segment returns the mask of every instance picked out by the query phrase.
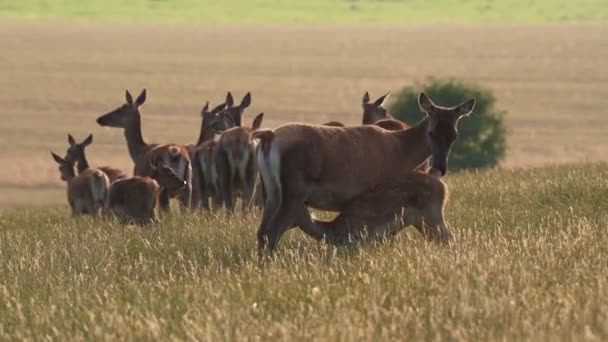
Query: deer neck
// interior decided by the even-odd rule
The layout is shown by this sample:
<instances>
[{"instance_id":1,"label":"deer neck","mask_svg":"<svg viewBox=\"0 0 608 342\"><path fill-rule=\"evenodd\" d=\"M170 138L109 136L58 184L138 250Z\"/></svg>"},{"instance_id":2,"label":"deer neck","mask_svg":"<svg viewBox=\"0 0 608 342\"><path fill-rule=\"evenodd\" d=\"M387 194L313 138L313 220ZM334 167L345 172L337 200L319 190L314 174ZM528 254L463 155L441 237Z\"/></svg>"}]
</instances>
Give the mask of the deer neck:
<instances>
[{"instance_id":1,"label":"deer neck","mask_svg":"<svg viewBox=\"0 0 608 342\"><path fill-rule=\"evenodd\" d=\"M205 142L209 141L214 140L215 134L214 130L210 127L209 123L208 123L203 119L201 126L199 137L197 141L197 146L199 146Z\"/></svg>"},{"instance_id":2,"label":"deer neck","mask_svg":"<svg viewBox=\"0 0 608 342\"><path fill-rule=\"evenodd\" d=\"M146 150L147 145L144 140L142 135L141 126L141 119L138 114L137 118L124 129L124 133L127 143L129 153L133 161L136 162L141 154Z\"/></svg>"},{"instance_id":3,"label":"deer neck","mask_svg":"<svg viewBox=\"0 0 608 342\"><path fill-rule=\"evenodd\" d=\"M84 151L82 151L79 156L78 160L77 161L77 170L79 174L83 172L88 169L90 167L85 155Z\"/></svg>"},{"instance_id":4,"label":"deer neck","mask_svg":"<svg viewBox=\"0 0 608 342\"><path fill-rule=\"evenodd\" d=\"M404 156L407 156L408 160L412 163L413 167L416 167L424 162L433 155L428 137L428 131L430 120L428 116L427 116L411 128L394 132L400 137L401 145L403 150Z\"/></svg>"}]
</instances>

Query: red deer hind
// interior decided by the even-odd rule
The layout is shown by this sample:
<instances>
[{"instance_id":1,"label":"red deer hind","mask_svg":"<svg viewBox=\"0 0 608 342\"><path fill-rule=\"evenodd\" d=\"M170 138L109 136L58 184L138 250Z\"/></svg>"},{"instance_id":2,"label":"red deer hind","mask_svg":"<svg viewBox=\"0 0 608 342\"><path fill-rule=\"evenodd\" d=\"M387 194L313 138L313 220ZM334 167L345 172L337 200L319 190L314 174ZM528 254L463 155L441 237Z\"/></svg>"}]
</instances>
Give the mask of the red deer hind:
<instances>
[{"instance_id":1,"label":"red deer hind","mask_svg":"<svg viewBox=\"0 0 608 342\"><path fill-rule=\"evenodd\" d=\"M149 144L145 142L142 135L140 106L144 104L146 97L146 90L144 89L134 102L131 95L127 90L125 96L126 103L114 110L101 116L96 120L99 125L119 128L123 128L129 153L135 165L133 175L138 176L151 176L154 171L150 168L151 163L159 163L173 169L177 175L187 182L187 186L178 192L165 189L161 191L159 202L161 209L169 209L169 197L178 197L180 203L183 207L190 208L192 188L192 168L189 154L185 146L178 144Z\"/></svg>"},{"instance_id":2,"label":"red deer hind","mask_svg":"<svg viewBox=\"0 0 608 342\"><path fill-rule=\"evenodd\" d=\"M151 223L159 222L155 209L159 200L159 195L163 190L172 191L178 191L187 185L185 181L180 177L170 168L164 165L157 166L152 163L149 165L152 172L151 177L143 177L137 176L120 179L112 183L109 192L107 206L110 212L122 223L133 223L137 225L145 225Z\"/></svg>"},{"instance_id":3,"label":"red deer hind","mask_svg":"<svg viewBox=\"0 0 608 342\"><path fill-rule=\"evenodd\" d=\"M373 125L367 125L343 128L301 124L287 124L272 130L260 130L252 134L252 139L260 139L256 155L265 190L266 198L262 220L258 232L258 248L263 249L274 249L283 233L292 225L298 224L305 233L315 237L322 236L326 233L314 225L307 207L340 212L355 198L390 179L401 177L404 172L414 170L432 156L432 174L443 176L447 171L447 160L451 147L457 136L457 124L459 119L472 111L476 101L472 99L455 107L444 107L436 105L422 92L419 97L419 106L428 115L409 130L389 131Z\"/></svg>"},{"instance_id":4,"label":"red deer hind","mask_svg":"<svg viewBox=\"0 0 608 342\"><path fill-rule=\"evenodd\" d=\"M389 98L390 93L385 94L373 102L370 102L370 97L367 91L362 98L363 115L362 122L363 125L375 125L388 130L400 130L409 128L410 126L396 119L391 115L390 115L385 107L386 100Z\"/></svg>"},{"instance_id":5,"label":"red deer hind","mask_svg":"<svg viewBox=\"0 0 608 342\"><path fill-rule=\"evenodd\" d=\"M251 133L260 128L263 118L263 113L258 114L254 119L251 128L238 126L234 127L235 123L232 116L228 110L218 114L215 121L214 126L218 131L223 131L215 147L214 154L215 166L217 170L221 203L231 212L234 210L236 194L241 192L242 206L243 210L247 209L252 203L252 201L257 173L257 168L254 153L254 148L250 138Z\"/></svg>"},{"instance_id":6,"label":"red deer hind","mask_svg":"<svg viewBox=\"0 0 608 342\"><path fill-rule=\"evenodd\" d=\"M215 130L211 127L211 123L217 114L225 108L226 104L222 103L209 111L209 103L207 100L201 111L201 126L198 140L196 144L186 145L192 164L193 175L192 176L192 208L200 208L209 209L209 200L213 198L217 185L217 178L214 166L210 167L210 165L214 165L212 158L212 154L206 153L209 149L213 150L215 134Z\"/></svg>"},{"instance_id":7,"label":"red deer hind","mask_svg":"<svg viewBox=\"0 0 608 342\"><path fill-rule=\"evenodd\" d=\"M67 193L68 201L72 211L73 216L85 214L97 216L104 207L108 192L109 184L108 178L104 172L96 169L88 169L76 176L74 168L74 163L66 160L51 152L52 157L58 165L62 180L67 182Z\"/></svg>"}]
</instances>

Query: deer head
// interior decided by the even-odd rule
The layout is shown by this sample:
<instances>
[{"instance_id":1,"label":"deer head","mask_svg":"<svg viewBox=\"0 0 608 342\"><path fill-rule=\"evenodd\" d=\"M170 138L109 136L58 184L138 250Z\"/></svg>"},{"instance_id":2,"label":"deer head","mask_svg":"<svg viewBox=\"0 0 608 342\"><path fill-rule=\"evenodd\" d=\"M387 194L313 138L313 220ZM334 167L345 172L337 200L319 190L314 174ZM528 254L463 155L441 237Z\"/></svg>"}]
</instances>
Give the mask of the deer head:
<instances>
[{"instance_id":1,"label":"deer head","mask_svg":"<svg viewBox=\"0 0 608 342\"><path fill-rule=\"evenodd\" d=\"M372 124L381 119L391 118L384 106L385 103L390 93L388 93L382 96L375 101L370 103L370 97L368 92L366 92L363 97L362 101L363 113L363 120L362 124Z\"/></svg>"},{"instance_id":2,"label":"deer head","mask_svg":"<svg viewBox=\"0 0 608 342\"><path fill-rule=\"evenodd\" d=\"M85 148L93 142L93 135L91 134L84 140L80 143L77 143L72 135L68 133L67 137L69 145L70 145L66 153L65 160L69 162L74 163L80 159L85 153Z\"/></svg>"},{"instance_id":3,"label":"deer head","mask_svg":"<svg viewBox=\"0 0 608 342\"><path fill-rule=\"evenodd\" d=\"M157 166L155 162L150 161L150 167L152 171L152 177L163 187L167 189L167 191L172 192L178 191L187 186L187 181L179 177L171 168L161 164L162 165Z\"/></svg>"},{"instance_id":4,"label":"deer head","mask_svg":"<svg viewBox=\"0 0 608 342\"><path fill-rule=\"evenodd\" d=\"M70 162L60 157L56 154L52 152L50 153L55 161L55 162L59 164L60 178L60 179L64 181L68 181L74 178L75 176L74 166L74 162Z\"/></svg>"},{"instance_id":5,"label":"deer head","mask_svg":"<svg viewBox=\"0 0 608 342\"><path fill-rule=\"evenodd\" d=\"M101 116L97 119L97 123L102 126L116 127L121 128L127 128L132 124L140 121L141 117L140 114L139 107L145 103L146 97L146 89L143 90L134 102L133 99L128 90L126 90L125 97L126 103L110 112Z\"/></svg>"},{"instance_id":6,"label":"deer head","mask_svg":"<svg viewBox=\"0 0 608 342\"><path fill-rule=\"evenodd\" d=\"M445 107L434 104L424 93L420 93L418 100L420 109L427 114L429 119L427 139L429 139L432 155L432 163L430 173L435 176L444 176L447 170L448 162L448 158L452 146L458 135L457 126L458 122L461 118L470 114L473 110L475 106L475 99L471 99L459 105L452 107Z\"/></svg>"},{"instance_id":7,"label":"deer head","mask_svg":"<svg viewBox=\"0 0 608 342\"><path fill-rule=\"evenodd\" d=\"M225 102L217 106L211 110L209 110L209 102L207 101L205 105L203 107L201 111L202 120L203 124L207 123L207 124L211 123L217 114L221 112L226 108L226 104Z\"/></svg>"},{"instance_id":8,"label":"deer head","mask_svg":"<svg viewBox=\"0 0 608 342\"><path fill-rule=\"evenodd\" d=\"M244 96L240 104L237 106L234 105L234 100L231 93L228 91L226 98L226 108L218 114L230 115L235 126L241 126L242 116L246 108L250 106L251 102L251 93L249 92Z\"/></svg>"}]
</instances>

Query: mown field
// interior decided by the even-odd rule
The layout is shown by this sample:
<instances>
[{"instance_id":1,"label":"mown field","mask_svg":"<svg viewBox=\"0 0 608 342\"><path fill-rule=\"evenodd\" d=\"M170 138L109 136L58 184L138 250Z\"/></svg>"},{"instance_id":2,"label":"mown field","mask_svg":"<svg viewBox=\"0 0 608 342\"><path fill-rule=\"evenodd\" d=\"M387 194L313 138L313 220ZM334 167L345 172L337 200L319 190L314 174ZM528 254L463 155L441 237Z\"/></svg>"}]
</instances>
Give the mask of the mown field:
<instances>
[{"instance_id":1,"label":"mown field","mask_svg":"<svg viewBox=\"0 0 608 342\"><path fill-rule=\"evenodd\" d=\"M453 175L445 178L452 192L447 207L447 220L458 241L449 247L425 243L413 229L403 233L391 243L335 248L316 243L296 231L286 235L273 260L258 261L254 241L259 218L257 214L229 219L223 215L168 216L161 225L143 231L109 222L71 219L66 210L27 210L0 213L0 339L62 340L123 339L253 340L257 339L364 340L602 340L608 339L608 277L607 273L608 219L608 164L592 164L583 166L551 167L525 171L498 171Z\"/></svg>"},{"instance_id":2,"label":"mown field","mask_svg":"<svg viewBox=\"0 0 608 342\"><path fill-rule=\"evenodd\" d=\"M392 26L272 25L243 26L235 25L151 24L9 21L0 21L0 140L4 148L0 149L0 208L56 205L65 202L63 187L48 151L64 152L67 146L65 134L69 132L81 139L89 133L94 133L94 145L88 150L92 165L107 164L132 169L120 130L102 129L95 124L96 117L122 104L126 87L137 93L143 87L148 88L148 101L142 109L144 136L151 142L194 142L198 134L200 108L207 99L217 104L230 89L239 100L246 91L252 91L253 103L245 117L246 122L262 110L266 113L264 127L271 127L291 121L317 123L336 119L353 125L360 121L362 94L368 89L373 97L433 77L450 77L475 82L494 91L500 108L507 111L506 122L509 129L508 152L502 168L525 167L568 162L606 160L608 140L605 130L608 101L608 26L602 24L552 25L477 25L473 24Z\"/></svg>"}]
</instances>

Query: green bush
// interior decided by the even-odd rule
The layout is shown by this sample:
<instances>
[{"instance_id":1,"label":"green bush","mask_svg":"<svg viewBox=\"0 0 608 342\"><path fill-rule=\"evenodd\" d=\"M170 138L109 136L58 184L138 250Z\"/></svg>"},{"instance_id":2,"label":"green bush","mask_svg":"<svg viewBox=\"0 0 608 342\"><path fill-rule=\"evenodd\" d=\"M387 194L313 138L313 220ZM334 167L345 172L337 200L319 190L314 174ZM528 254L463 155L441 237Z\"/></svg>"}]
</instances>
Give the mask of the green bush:
<instances>
[{"instance_id":1,"label":"green bush","mask_svg":"<svg viewBox=\"0 0 608 342\"><path fill-rule=\"evenodd\" d=\"M506 147L506 129L503 122L504 112L494 108L495 98L491 91L478 86L453 80L447 80L431 79L428 83L421 86L403 88L397 95L393 97L393 101L389 108L389 112L397 118L411 125L421 120L424 116L418 105L418 94L421 89L438 105L447 106L455 106L471 98L476 98L476 105L472 114L462 119L458 125L458 137L452 149L449 159L449 164L451 170L491 167L495 166L505 157Z\"/></svg>"}]
</instances>

